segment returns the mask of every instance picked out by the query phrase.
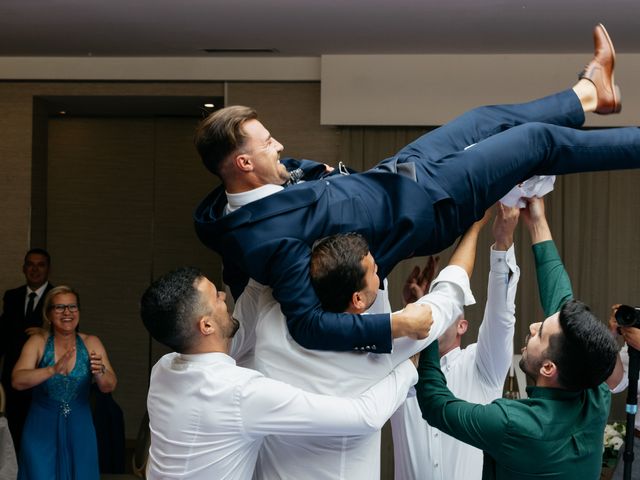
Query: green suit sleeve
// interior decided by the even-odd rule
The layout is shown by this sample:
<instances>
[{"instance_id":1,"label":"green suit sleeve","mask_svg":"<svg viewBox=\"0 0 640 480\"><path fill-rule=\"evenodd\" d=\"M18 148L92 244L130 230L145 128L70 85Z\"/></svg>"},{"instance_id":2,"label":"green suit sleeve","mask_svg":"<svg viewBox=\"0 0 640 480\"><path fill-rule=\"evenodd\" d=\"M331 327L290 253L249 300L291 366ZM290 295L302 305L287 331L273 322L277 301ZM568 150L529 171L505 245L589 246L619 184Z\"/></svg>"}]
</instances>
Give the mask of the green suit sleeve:
<instances>
[{"instance_id":1,"label":"green suit sleeve","mask_svg":"<svg viewBox=\"0 0 640 480\"><path fill-rule=\"evenodd\" d=\"M532 245L535 262L538 286L542 307L546 317L558 312L567 301L573 299L572 285L567 272L562 262L555 244L552 240L549 240Z\"/></svg>"},{"instance_id":2,"label":"green suit sleeve","mask_svg":"<svg viewBox=\"0 0 640 480\"><path fill-rule=\"evenodd\" d=\"M508 424L508 418L502 406L497 403L483 405L472 403L456 398L447 386L445 377L440 368L440 363L438 351L438 342L435 341L421 353L418 371L419 379L416 388L417 398L423 417L430 425L455 438L490 453L494 452L502 445Z\"/></svg>"}]
</instances>

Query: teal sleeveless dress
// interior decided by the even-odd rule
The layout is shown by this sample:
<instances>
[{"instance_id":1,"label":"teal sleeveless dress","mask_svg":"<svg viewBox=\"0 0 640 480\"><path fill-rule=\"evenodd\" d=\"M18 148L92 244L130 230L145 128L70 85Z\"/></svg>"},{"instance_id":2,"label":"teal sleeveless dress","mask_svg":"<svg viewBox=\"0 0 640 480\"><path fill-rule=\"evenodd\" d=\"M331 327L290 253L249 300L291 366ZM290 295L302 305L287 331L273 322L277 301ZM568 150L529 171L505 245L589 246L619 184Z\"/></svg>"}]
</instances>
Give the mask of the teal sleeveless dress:
<instances>
[{"instance_id":1,"label":"teal sleeveless dress","mask_svg":"<svg viewBox=\"0 0 640 480\"><path fill-rule=\"evenodd\" d=\"M99 480L99 469L96 436L89 404L89 394L92 378L90 367L89 354L80 336L76 335L76 361L73 370L67 375L57 374L33 389L32 401L23 431L18 472L18 480ZM47 339L40 368L55 365L53 335Z\"/></svg>"}]
</instances>

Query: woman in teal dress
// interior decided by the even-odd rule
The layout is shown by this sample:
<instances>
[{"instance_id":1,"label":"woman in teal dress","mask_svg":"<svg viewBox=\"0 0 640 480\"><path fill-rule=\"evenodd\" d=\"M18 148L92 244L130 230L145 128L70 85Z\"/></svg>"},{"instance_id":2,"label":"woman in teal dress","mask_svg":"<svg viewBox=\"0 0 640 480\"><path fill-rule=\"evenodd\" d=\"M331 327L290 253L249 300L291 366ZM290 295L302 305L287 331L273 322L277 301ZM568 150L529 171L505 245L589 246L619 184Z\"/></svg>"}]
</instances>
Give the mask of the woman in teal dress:
<instances>
[{"instance_id":1,"label":"woman in teal dress","mask_svg":"<svg viewBox=\"0 0 640 480\"><path fill-rule=\"evenodd\" d=\"M24 428L19 461L18 480L86 480L99 479L99 473L96 437L89 404L89 390L93 380L102 392L110 392L115 388L117 380L104 348L98 337L77 332L80 314L78 294L68 286L60 286L51 290L44 299L43 314L50 325L50 331L33 334L26 343L12 374L12 385L19 390L33 388L33 399Z\"/></svg>"}]
</instances>

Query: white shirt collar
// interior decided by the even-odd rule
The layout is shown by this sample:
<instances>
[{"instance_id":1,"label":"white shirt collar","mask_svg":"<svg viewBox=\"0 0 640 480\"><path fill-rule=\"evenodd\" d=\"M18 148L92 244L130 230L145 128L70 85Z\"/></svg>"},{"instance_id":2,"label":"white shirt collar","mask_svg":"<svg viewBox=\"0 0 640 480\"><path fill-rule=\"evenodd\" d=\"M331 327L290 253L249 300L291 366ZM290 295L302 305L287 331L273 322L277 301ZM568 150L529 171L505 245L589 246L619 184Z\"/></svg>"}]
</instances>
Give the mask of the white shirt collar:
<instances>
[{"instance_id":1,"label":"white shirt collar","mask_svg":"<svg viewBox=\"0 0 640 480\"><path fill-rule=\"evenodd\" d=\"M232 212L250 203L261 199L284 189L284 187L279 185L268 184L245 192L233 193L225 192L227 197L228 204L226 205L224 213L227 214Z\"/></svg>"},{"instance_id":2,"label":"white shirt collar","mask_svg":"<svg viewBox=\"0 0 640 480\"><path fill-rule=\"evenodd\" d=\"M179 354L174 358L174 362L179 363L195 363L199 364L220 363L226 363L231 365L235 365L236 363L234 359L225 353L221 352L209 352L211 353L191 354Z\"/></svg>"},{"instance_id":3,"label":"white shirt collar","mask_svg":"<svg viewBox=\"0 0 640 480\"><path fill-rule=\"evenodd\" d=\"M32 290L28 285L27 288L27 298L31 292L35 292L36 293L36 297L37 299L41 298L44 292L48 285L48 281L47 281L37 289L36 290Z\"/></svg>"}]
</instances>

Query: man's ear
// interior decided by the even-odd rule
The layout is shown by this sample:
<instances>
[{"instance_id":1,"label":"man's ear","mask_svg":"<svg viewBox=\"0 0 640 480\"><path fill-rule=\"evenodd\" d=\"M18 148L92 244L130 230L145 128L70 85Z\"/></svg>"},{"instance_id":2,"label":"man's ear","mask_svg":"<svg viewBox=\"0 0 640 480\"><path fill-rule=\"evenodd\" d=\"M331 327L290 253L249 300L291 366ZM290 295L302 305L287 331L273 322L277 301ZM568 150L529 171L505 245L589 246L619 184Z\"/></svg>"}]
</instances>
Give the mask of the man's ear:
<instances>
[{"instance_id":1,"label":"man's ear","mask_svg":"<svg viewBox=\"0 0 640 480\"><path fill-rule=\"evenodd\" d=\"M352 294L351 301L351 308L357 312L362 312L366 310L367 306L366 300L364 296L360 291L357 291Z\"/></svg>"},{"instance_id":2,"label":"man's ear","mask_svg":"<svg viewBox=\"0 0 640 480\"><path fill-rule=\"evenodd\" d=\"M540 369L540 375L545 378L551 380L555 380L558 374L557 366L552 360L547 359L544 360Z\"/></svg>"},{"instance_id":3,"label":"man's ear","mask_svg":"<svg viewBox=\"0 0 640 480\"><path fill-rule=\"evenodd\" d=\"M463 318L458 321L457 330L457 334L460 335L464 335L466 332L468 328L468 321Z\"/></svg>"},{"instance_id":4,"label":"man's ear","mask_svg":"<svg viewBox=\"0 0 640 480\"><path fill-rule=\"evenodd\" d=\"M201 334L205 336L210 335L215 332L215 323L213 322L213 318L209 315L205 315L200 318L198 324L198 328Z\"/></svg>"},{"instance_id":5,"label":"man's ear","mask_svg":"<svg viewBox=\"0 0 640 480\"><path fill-rule=\"evenodd\" d=\"M245 172L249 172L253 170L253 165L252 160L250 155L246 153L237 153L232 159L233 164L237 170Z\"/></svg>"}]
</instances>

